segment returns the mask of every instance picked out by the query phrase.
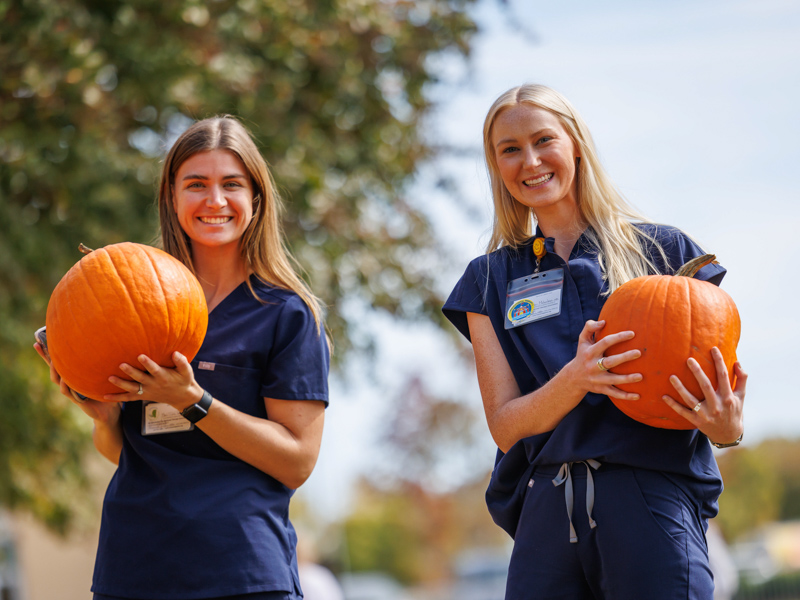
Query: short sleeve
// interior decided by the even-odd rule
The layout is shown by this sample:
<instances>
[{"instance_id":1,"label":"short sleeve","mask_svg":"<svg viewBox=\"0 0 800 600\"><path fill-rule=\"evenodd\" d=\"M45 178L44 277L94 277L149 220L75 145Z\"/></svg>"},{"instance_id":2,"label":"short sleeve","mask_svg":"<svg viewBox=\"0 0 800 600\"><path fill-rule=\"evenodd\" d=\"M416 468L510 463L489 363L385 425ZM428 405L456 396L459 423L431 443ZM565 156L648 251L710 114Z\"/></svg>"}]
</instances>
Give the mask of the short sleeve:
<instances>
[{"instance_id":1,"label":"short sleeve","mask_svg":"<svg viewBox=\"0 0 800 600\"><path fill-rule=\"evenodd\" d=\"M328 405L328 375L330 358L324 328L318 327L311 311L299 296L293 296L284 303L281 314L277 322L274 343L261 382L261 394L265 397L287 400L319 400Z\"/></svg>"},{"instance_id":2,"label":"short sleeve","mask_svg":"<svg viewBox=\"0 0 800 600\"><path fill-rule=\"evenodd\" d=\"M658 226L657 238L666 256L667 262L663 272L669 274L673 273L690 260L708 253L685 233L677 228L665 226ZM726 273L726 269L717 263L710 263L699 270L694 278L705 281L719 286Z\"/></svg>"},{"instance_id":3,"label":"short sleeve","mask_svg":"<svg viewBox=\"0 0 800 600\"><path fill-rule=\"evenodd\" d=\"M486 300L487 281L488 275L487 258L483 256L473 260L455 286L443 307L443 313L466 338L471 341L467 317L468 312L487 315Z\"/></svg>"}]
</instances>

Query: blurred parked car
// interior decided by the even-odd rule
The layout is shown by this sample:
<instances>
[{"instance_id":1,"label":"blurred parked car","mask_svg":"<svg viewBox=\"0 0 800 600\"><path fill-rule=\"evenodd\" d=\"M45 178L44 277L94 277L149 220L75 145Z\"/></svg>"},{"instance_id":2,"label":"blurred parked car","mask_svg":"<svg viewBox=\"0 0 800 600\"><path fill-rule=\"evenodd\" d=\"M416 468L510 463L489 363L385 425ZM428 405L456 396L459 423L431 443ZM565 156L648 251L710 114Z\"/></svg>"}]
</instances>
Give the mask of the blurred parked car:
<instances>
[{"instance_id":1,"label":"blurred parked car","mask_svg":"<svg viewBox=\"0 0 800 600\"><path fill-rule=\"evenodd\" d=\"M456 578L453 585L452 600L504 600L510 555L499 550L488 549L473 551L463 554L456 560L454 567Z\"/></svg>"},{"instance_id":2,"label":"blurred parked car","mask_svg":"<svg viewBox=\"0 0 800 600\"><path fill-rule=\"evenodd\" d=\"M344 591L345 600L410 600L404 589L398 582L388 575L380 572L355 572L353 573L344 573L339 576L339 580Z\"/></svg>"}]
</instances>

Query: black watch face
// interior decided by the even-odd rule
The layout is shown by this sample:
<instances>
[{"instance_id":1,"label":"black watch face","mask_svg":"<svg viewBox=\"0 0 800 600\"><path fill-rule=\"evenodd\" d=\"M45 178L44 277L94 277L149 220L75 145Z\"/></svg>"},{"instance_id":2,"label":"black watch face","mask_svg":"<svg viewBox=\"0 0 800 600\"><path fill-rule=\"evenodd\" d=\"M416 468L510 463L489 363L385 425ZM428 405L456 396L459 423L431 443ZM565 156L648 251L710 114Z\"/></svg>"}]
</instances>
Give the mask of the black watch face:
<instances>
[{"instance_id":1,"label":"black watch face","mask_svg":"<svg viewBox=\"0 0 800 600\"><path fill-rule=\"evenodd\" d=\"M195 404L186 409L183 414L186 419L193 423L195 423L204 417L208 413L203 408Z\"/></svg>"}]
</instances>

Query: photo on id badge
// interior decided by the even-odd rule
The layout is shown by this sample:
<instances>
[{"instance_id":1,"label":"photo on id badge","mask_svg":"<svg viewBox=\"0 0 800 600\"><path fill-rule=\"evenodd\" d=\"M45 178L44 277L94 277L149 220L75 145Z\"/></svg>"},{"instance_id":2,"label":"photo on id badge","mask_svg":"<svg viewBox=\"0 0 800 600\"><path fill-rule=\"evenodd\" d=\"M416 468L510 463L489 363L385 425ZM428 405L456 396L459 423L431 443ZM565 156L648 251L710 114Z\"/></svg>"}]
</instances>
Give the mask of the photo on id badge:
<instances>
[{"instance_id":1,"label":"photo on id badge","mask_svg":"<svg viewBox=\"0 0 800 600\"><path fill-rule=\"evenodd\" d=\"M561 303L564 275L563 268L558 268L515 279L508 283L505 312L505 330L521 326L531 322L559 315L561 310Z\"/></svg>"}]
</instances>

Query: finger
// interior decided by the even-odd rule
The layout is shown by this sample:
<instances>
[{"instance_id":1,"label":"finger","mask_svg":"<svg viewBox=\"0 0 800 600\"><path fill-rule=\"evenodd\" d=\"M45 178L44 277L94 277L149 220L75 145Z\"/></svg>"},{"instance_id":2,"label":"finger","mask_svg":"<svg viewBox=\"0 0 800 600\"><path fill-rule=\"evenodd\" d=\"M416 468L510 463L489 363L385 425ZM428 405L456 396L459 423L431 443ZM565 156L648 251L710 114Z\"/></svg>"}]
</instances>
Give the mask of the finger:
<instances>
[{"instance_id":1,"label":"finger","mask_svg":"<svg viewBox=\"0 0 800 600\"><path fill-rule=\"evenodd\" d=\"M126 363L122 363L119 368L135 382L141 382L145 380L147 376L147 371L142 370L135 367L131 365Z\"/></svg>"},{"instance_id":2,"label":"finger","mask_svg":"<svg viewBox=\"0 0 800 600\"><path fill-rule=\"evenodd\" d=\"M175 351L172 358L176 366L177 372L184 377L193 377L193 370L189 361L184 355L177 351Z\"/></svg>"},{"instance_id":3,"label":"finger","mask_svg":"<svg viewBox=\"0 0 800 600\"><path fill-rule=\"evenodd\" d=\"M601 391L606 395L612 398L621 400L630 401L636 401L640 399L640 395L636 393L632 392L627 392L616 387L612 385L611 386L607 386Z\"/></svg>"},{"instance_id":4,"label":"finger","mask_svg":"<svg viewBox=\"0 0 800 600\"><path fill-rule=\"evenodd\" d=\"M595 333L600 330L605 326L605 321L599 321L587 320L579 336L579 341L587 342L591 342Z\"/></svg>"},{"instance_id":5,"label":"finger","mask_svg":"<svg viewBox=\"0 0 800 600\"><path fill-rule=\"evenodd\" d=\"M683 417L695 426L699 426L699 420L697 412L689 409L683 404L667 395L662 396L662 400L674 410L678 414Z\"/></svg>"},{"instance_id":6,"label":"finger","mask_svg":"<svg viewBox=\"0 0 800 600\"><path fill-rule=\"evenodd\" d=\"M44 350L39 342L35 342L33 346L36 351L40 356L48 365L48 367L51 363L50 359L44 351Z\"/></svg>"},{"instance_id":7,"label":"finger","mask_svg":"<svg viewBox=\"0 0 800 600\"><path fill-rule=\"evenodd\" d=\"M632 331L622 331L605 337L596 344L596 349L604 353L613 346L622 342L630 340L635 337L635 333Z\"/></svg>"},{"instance_id":8,"label":"finger","mask_svg":"<svg viewBox=\"0 0 800 600\"><path fill-rule=\"evenodd\" d=\"M117 402L115 403L123 402L127 402L134 401L143 399L139 396L135 394L132 398L129 393L122 393L120 394L105 394L103 397L104 400L108 402Z\"/></svg>"},{"instance_id":9,"label":"finger","mask_svg":"<svg viewBox=\"0 0 800 600\"><path fill-rule=\"evenodd\" d=\"M686 407L693 409L699 402L684 385L680 379L677 376L673 375L668 379L675 389Z\"/></svg>"},{"instance_id":10,"label":"finger","mask_svg":"<svg viewBox=\"0 0 800 600\"><path fill-rule=\"evenodd\" d=\"M699 385L705 401L716 400L718 397L713 385L697 361L693 358L689 358L686 363L693 374Z\"/></svg>"},{"instance_id":11,"label":"finger","mask_svg":"<svg viewBox=\"0 0 800 600\"><path fill-rule=\"evenodd\" d=\"M160 365L145 355L143 354L138 357L138 360L140 363L150 375L154 375L161 370Z\"/></svg>"},{"instance_id":12,"label":"finger","mask_svg":"<svg viewBox=\"0 0 800 600\"><path fill-rule=\"evenodd\" d=\"M135 394L140 397L139 391L142 385L140 382L123 379L115 376L112 376L107 379L112 384L130 394ZM110 396L115 396L118 394L114 394Z\"/></svg>"},{"instance_id":13,"label":"finger","mask_svg":"<svg viewBox=\"0 0 800 600\"><path fill-rule=\"evenodd\" d=\"M715 365L717 376L717 388L721 395L725 396L731 391L730 382L730 377L721 352L717 347L712 347L712 358Z\"/></svg>"},{"instance_id":14,"label":"finger","mask_svg":"<svg viewBox=\"0 0 800 600\"><path fill-rule=\"evenodd\" d=\"M637 349L630 350L623 353L607 356L603 358L603 365L608 371L624 363L641 357L641 351Z\"/></svg>"},{"instance_id":15,"label":"finger","mask_svg":"<svg viewBox=\"0 0 800 600\"><path fill-rule=\"evenodd\" d=\"M733 390L736 395L743 399L744 399L748 375L743 369L738 361L734 365L734 373L736 377L736 381L734 390Z\"/></svg>"}]
</instances>

